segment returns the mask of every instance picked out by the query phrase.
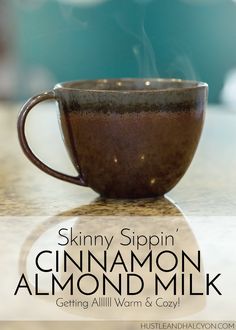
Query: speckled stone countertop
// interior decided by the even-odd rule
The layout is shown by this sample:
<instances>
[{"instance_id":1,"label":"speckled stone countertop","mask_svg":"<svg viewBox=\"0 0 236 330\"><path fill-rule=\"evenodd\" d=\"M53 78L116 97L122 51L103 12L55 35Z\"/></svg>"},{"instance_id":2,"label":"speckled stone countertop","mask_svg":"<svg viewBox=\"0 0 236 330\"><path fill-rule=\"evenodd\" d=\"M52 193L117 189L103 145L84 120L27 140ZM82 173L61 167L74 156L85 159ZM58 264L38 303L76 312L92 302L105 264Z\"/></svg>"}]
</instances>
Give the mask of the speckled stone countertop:
<instances>
[{"instance_id":1,"label":"speckled stone countertop","mask_svg":"<svg viewBox=\"0 0 236 330\"><path fill-rule=\"evenodd\" d=\"M161 214L174 214L180 210L185 214L194 215L200 214L209 215L230 215L236 213L236 202L235 198L236 192L236 114L226 109L210 107L207 112L206 122L200 144L192 164L181 182L165 197L169 199L134 201L110 201L98 200L99 196L90 189L77 186L59 181L46 175L33 166L24 156L18 144L16 130L17 106L5 104L0 104L0 215L48 215L69 214L75 212L114 215L121 212L128 214L134 214L139 213L143 215L156 213ZM56 106L50 104L45 106L39 106L28 122L28 133L32 147L40 157L52 166L67 173L73 173L73 169L62 143L56 117Z\"/></svg>"},{"instance_id":2,"label":"speckled stone countertop","mask_svg":"<svg viewBox=\"0 0 236 330\"><path fill-rule=\"evenodd\" d=\"M159 199L131 200L121 201L100 199L97 194L90 189L62 182L47 175L39 170L28 161L23 154L17 141L16 126L17 114L19 107L9 104L0 104L0 216L32 216L33 220L27 219L21 222L16 219L9 222L8 218L2 218L1 229L11 236L3 235L0 244L0 251L2 243L3 250L0 254L4 261L5 247L13 236L17 239L10 244L15 250L26 249L22 241L26 238L27 243L36 240L55 223L51 220L45 222L45 216L53 219L59 216L75 216L79 215L92 216L179 216L179 228L184 229L184 235L181 244L188 244L191 250L194 242L202 248L206 245L210 255L208 263L215 263L219 262L214 243L224 228L225 224L219 221L211 235L213 244L210 250L208 243L210 238L206 236L212 227L204 216L236 216L236 112L218 107L208 107L206 121L200 144L194 159L187 173L176 187L164 197ZM72 174L74 170L71 164L61 139L56 116L56 105L50 104L38 107L29 119L27 132L32 148L40 158L52 167L61 171ZM70 324L63 322L0 322L0 329L6 330L19 329L90 329L139 329L141 324L119 323L120 322L97 323L87 322L70 322ZM186 221L185 216L203 216L202 222ZM227 233L224 245L228 242L231 250L234 240L228 238ZM233 236L235 228L233 221L228 229ZM201 321L208 312L203 310L199 317ZM19 258L14 253L11 257ZM221 303L218 310L222 310ZM89 221L88 228L92 225Z\"/></svg>"}]
</instances>

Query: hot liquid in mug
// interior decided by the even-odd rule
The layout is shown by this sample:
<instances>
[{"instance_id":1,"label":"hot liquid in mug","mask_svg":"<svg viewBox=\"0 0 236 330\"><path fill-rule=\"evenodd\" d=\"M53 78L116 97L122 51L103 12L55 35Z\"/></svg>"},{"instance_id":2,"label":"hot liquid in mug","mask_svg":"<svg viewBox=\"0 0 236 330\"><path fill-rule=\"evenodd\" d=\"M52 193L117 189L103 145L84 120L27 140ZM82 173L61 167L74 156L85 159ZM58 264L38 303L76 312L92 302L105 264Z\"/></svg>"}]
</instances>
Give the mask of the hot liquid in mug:
<instances>
[{"instance_id":1,"label":"hot liquid in mug","mask_svg":"<svg viewBox=\"0 0 236 330\"><path fill-rule=\"evenodd\" d=\"M206 83L173 79L109 79L105 80L77 81L57 84L52 91L43 93L28 100L21 110L18 120L18 133L21 146L28 159L44 172L59 179L82 186L88 186L105 198L144 198L162 196L173 188L183 176L191 162L197 147L203 126L208 87ZM76 177L64 174L54 170L46 165L33 154L26 139L25 126L27 116L34 106L41 102L50 99L57 100L59 107L59 121L64 142L70 157L78 174Z\"/></svg>"}]
</instances>

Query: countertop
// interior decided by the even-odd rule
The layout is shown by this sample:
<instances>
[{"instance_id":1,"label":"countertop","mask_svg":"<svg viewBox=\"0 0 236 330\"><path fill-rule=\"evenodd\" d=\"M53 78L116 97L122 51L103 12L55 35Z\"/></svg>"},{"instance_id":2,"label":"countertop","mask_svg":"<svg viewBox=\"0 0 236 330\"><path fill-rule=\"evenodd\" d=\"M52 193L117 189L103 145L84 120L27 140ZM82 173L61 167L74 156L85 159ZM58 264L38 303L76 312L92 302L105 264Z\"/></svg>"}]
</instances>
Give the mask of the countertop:
<instances>
[{"instance_id":1,"label":"countertop","mask_svg":"<svg viewBox=\"0 0 236 330\"><path fill-rule=\"evenodd\" d=\"M40 171L27 160L20 149L16 132L16 122L19 106L8 104L0 104L0 215L50 215L69 214L75 212L101 213L114 215L122 209L128 214L134 214L136 209L142 213L157 212L161 214L173 214L176 207L187 215L234 215L236 210L236 113L220 107L210 106L207 110L205 125L200 143L192 164L181 181L172 191L167 194L165 199L144 201L108 201L100 200L98 195L90 189L63 182L53 178ZM73 173L73 169L65 150L61 139L56 116L56 104L40 105L30 117L28 125L28 134L33 150L46 162L55 168L68 173Z\"/></svg>"},{"instance_id":2,"label":"countertop","mask_svg":"<svg viewBox=\"0 0 236 330\"><path fill-rule=\"evenodd\" d=\"M219 283L223 296L213 295L196 297L187 295L181 298L181 307L175 312L161 309L153 315L148 315L149 319L195 320L235 320L235 314L235 275L236 255L231 252L236 250L235 238L236 226L236 112L217 106L208 106L204 128L198 149L190 167L178 185L163 198L140 200L104 200L90 189L63 182L53 178L40 171L25 158L18 143L16 131L16 123L19 105L1 103L0 108L0 256L0 265L4 272L0 273L0 284L1 300L4 304L0 303L0 328L5 330L12 329L23 329L27 326L31 329L88 329L92 328L103 329L140 329L140 323L113 322L114 317L119 318L118 310L105 311L105 316L110 318L110 322L92 323L98 315L90 315L90 322L64 324L62 321L84 321L81 311L70 312L60 309L51 301L46 302L36 297L26 297L15 299L12 292L22 271L27 271L27 264L33 264L32 255L36 249L56 249L57 235L59 227L71 228L78 233L104 233L117 235L124 226L135 232L147 235L160 231L175 235L176 243L172 250L178 255L184 250L194 257L197 250L201 251L204 264L207 271L213 274L222 273L222 278ZM58 126L56 112L56 105L52 104L39 105L29 119L27 133L33 150L41 159L54 168L69 174L75 173L64 147ZM204 279L199 275L196 282L200 289ZM77 253L75 248L68 248L69 253ZM142 274L149 283L149 273ZM33 323L15 322L18 320L27 320ZM123 313L124 320L129 320L129 315ZM102 250L95 246L93 251L98 252ZM58 322L32 322L37 320ZM141 312L132 318L141 317ZM3 323L2 320L14 321ZM125 254L130 249L124 249Z\"/></svg>"}]
</instances>

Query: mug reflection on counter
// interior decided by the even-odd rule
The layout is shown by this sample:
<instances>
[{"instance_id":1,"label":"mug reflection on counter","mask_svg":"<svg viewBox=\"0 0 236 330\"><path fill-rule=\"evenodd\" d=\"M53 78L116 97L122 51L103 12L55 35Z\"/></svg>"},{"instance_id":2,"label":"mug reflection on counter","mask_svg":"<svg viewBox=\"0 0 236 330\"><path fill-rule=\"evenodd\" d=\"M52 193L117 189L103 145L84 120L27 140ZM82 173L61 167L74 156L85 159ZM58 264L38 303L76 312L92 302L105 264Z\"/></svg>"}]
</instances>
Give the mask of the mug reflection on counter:
<instances>
[{"instance_id":1,"label":"mug reflection on counter","mask_svg":"<svg viewBox=\"0 0 236 330\"><path fill-rule=\"evenodd\" d=\"M189 295L190 290L197 292L204 292L205 285L202 261L198 264L201 271L196 272L196 267L190 262L185 262L184 276L185 280L184 293L181 281L183 272L182 265L183 252L193 261L197 264L199 247L192 231L182 213L167 199L152 200L133 202L125 201L108 201L98 200L93 203L64 213L50 219L41 229L36 231L29 236L22 249L20 268L20 273L27 274L33 295L37 289L40 293L47 292L52 284L52 273L56 277L57 289L54 295L41 295L37 296L57 305L59 311L75 314L81 317L111 320L142 320L173 319L193 314L203 309L206 299L205 295ZM140 247L129 245L121 245L121 230L127 228L126 234L137 235L145 237L163 236L174 237L165 244L153 246L146 244ZM65 244L65 237L60 237L59 232L63 228L63 234L77 235L94 237L100 235L104 237L115 236L108 249L101 245L87 244L78 245L74 244ZM53 268L51 272L39 273L37 288L35 288L35 273L39 272L33 262L38 254L42 250L52 251L49 255L44 255L39 263L46 269ZM73 273L74 285L74 292L71 296L69 278ZM143 287L139 294L128 295L127 290L139 292L141 280L144 283ZM155 295L155 272L159 276L158 291ZM136 263L131 270L131 253L136 254ZM101 270L106 250L106 257L107 273ZM92 269L88 269L88 253L93 254L91 265ZM148 296L153 303L151 308L144 307ZM189 277L194 273L194 289L190 287ZM152 271L147 257L151 252L153 257ZM173 292L172 279L176 275L176 293ZM76 289L76 282L81 284L81 291L89 293L84 295ZM173 255L175 255L178 261L173 268ZM119 249L119 259L113 264ZM159 256L159 261L156 266L154 260ZM129 274L133 274L132 269L137 276L132 278ZM106 285L105 295L103 294L104 284ZM130 287L126 286L129 277ZM61 290L60 286L65 285L65 289ZM109 272L112 263L114 269ZM121 296L117 291L121 289ZM171 253L162 253L167 250ZM85 277L86 273L92 275ZM168 210L163 214L163 209ZM94 294L90 294L93 290Z\"/></svg>"}]
</instances>

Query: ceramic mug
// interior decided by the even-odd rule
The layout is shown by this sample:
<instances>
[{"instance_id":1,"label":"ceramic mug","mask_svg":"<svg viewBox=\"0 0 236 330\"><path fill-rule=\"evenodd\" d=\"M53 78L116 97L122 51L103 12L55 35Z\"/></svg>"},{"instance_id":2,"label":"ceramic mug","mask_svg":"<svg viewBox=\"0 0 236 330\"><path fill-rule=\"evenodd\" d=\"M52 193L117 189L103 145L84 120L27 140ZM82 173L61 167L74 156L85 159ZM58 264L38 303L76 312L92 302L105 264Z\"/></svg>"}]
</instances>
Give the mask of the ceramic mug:
<instances>
[{"instance_id":1,"label":"ceramic mug","mask_svg":"<svg viewBox=\"0 0 236 330\"><path fill-rule=\"evenodd\" d=\"M46 173L59 179L82 186L89 186L103 197L112 198L144 198L162 196L173 188L183 176L191 162L197 147L203 126L208 87L206 83L173 79L137 79L110 79L67 82L56 85L53 90L38 95L28 100L21 110L18 120L18 133L21 146L28 159ZM34 155L29 146L25 134L25 123L28 114L34 106L41 102L50 99L57 100L59 107L59 120L64 142L70 157L78 174L76 177L64 174L54 170L46 165Z\"/></svg>"}]
</instances>

